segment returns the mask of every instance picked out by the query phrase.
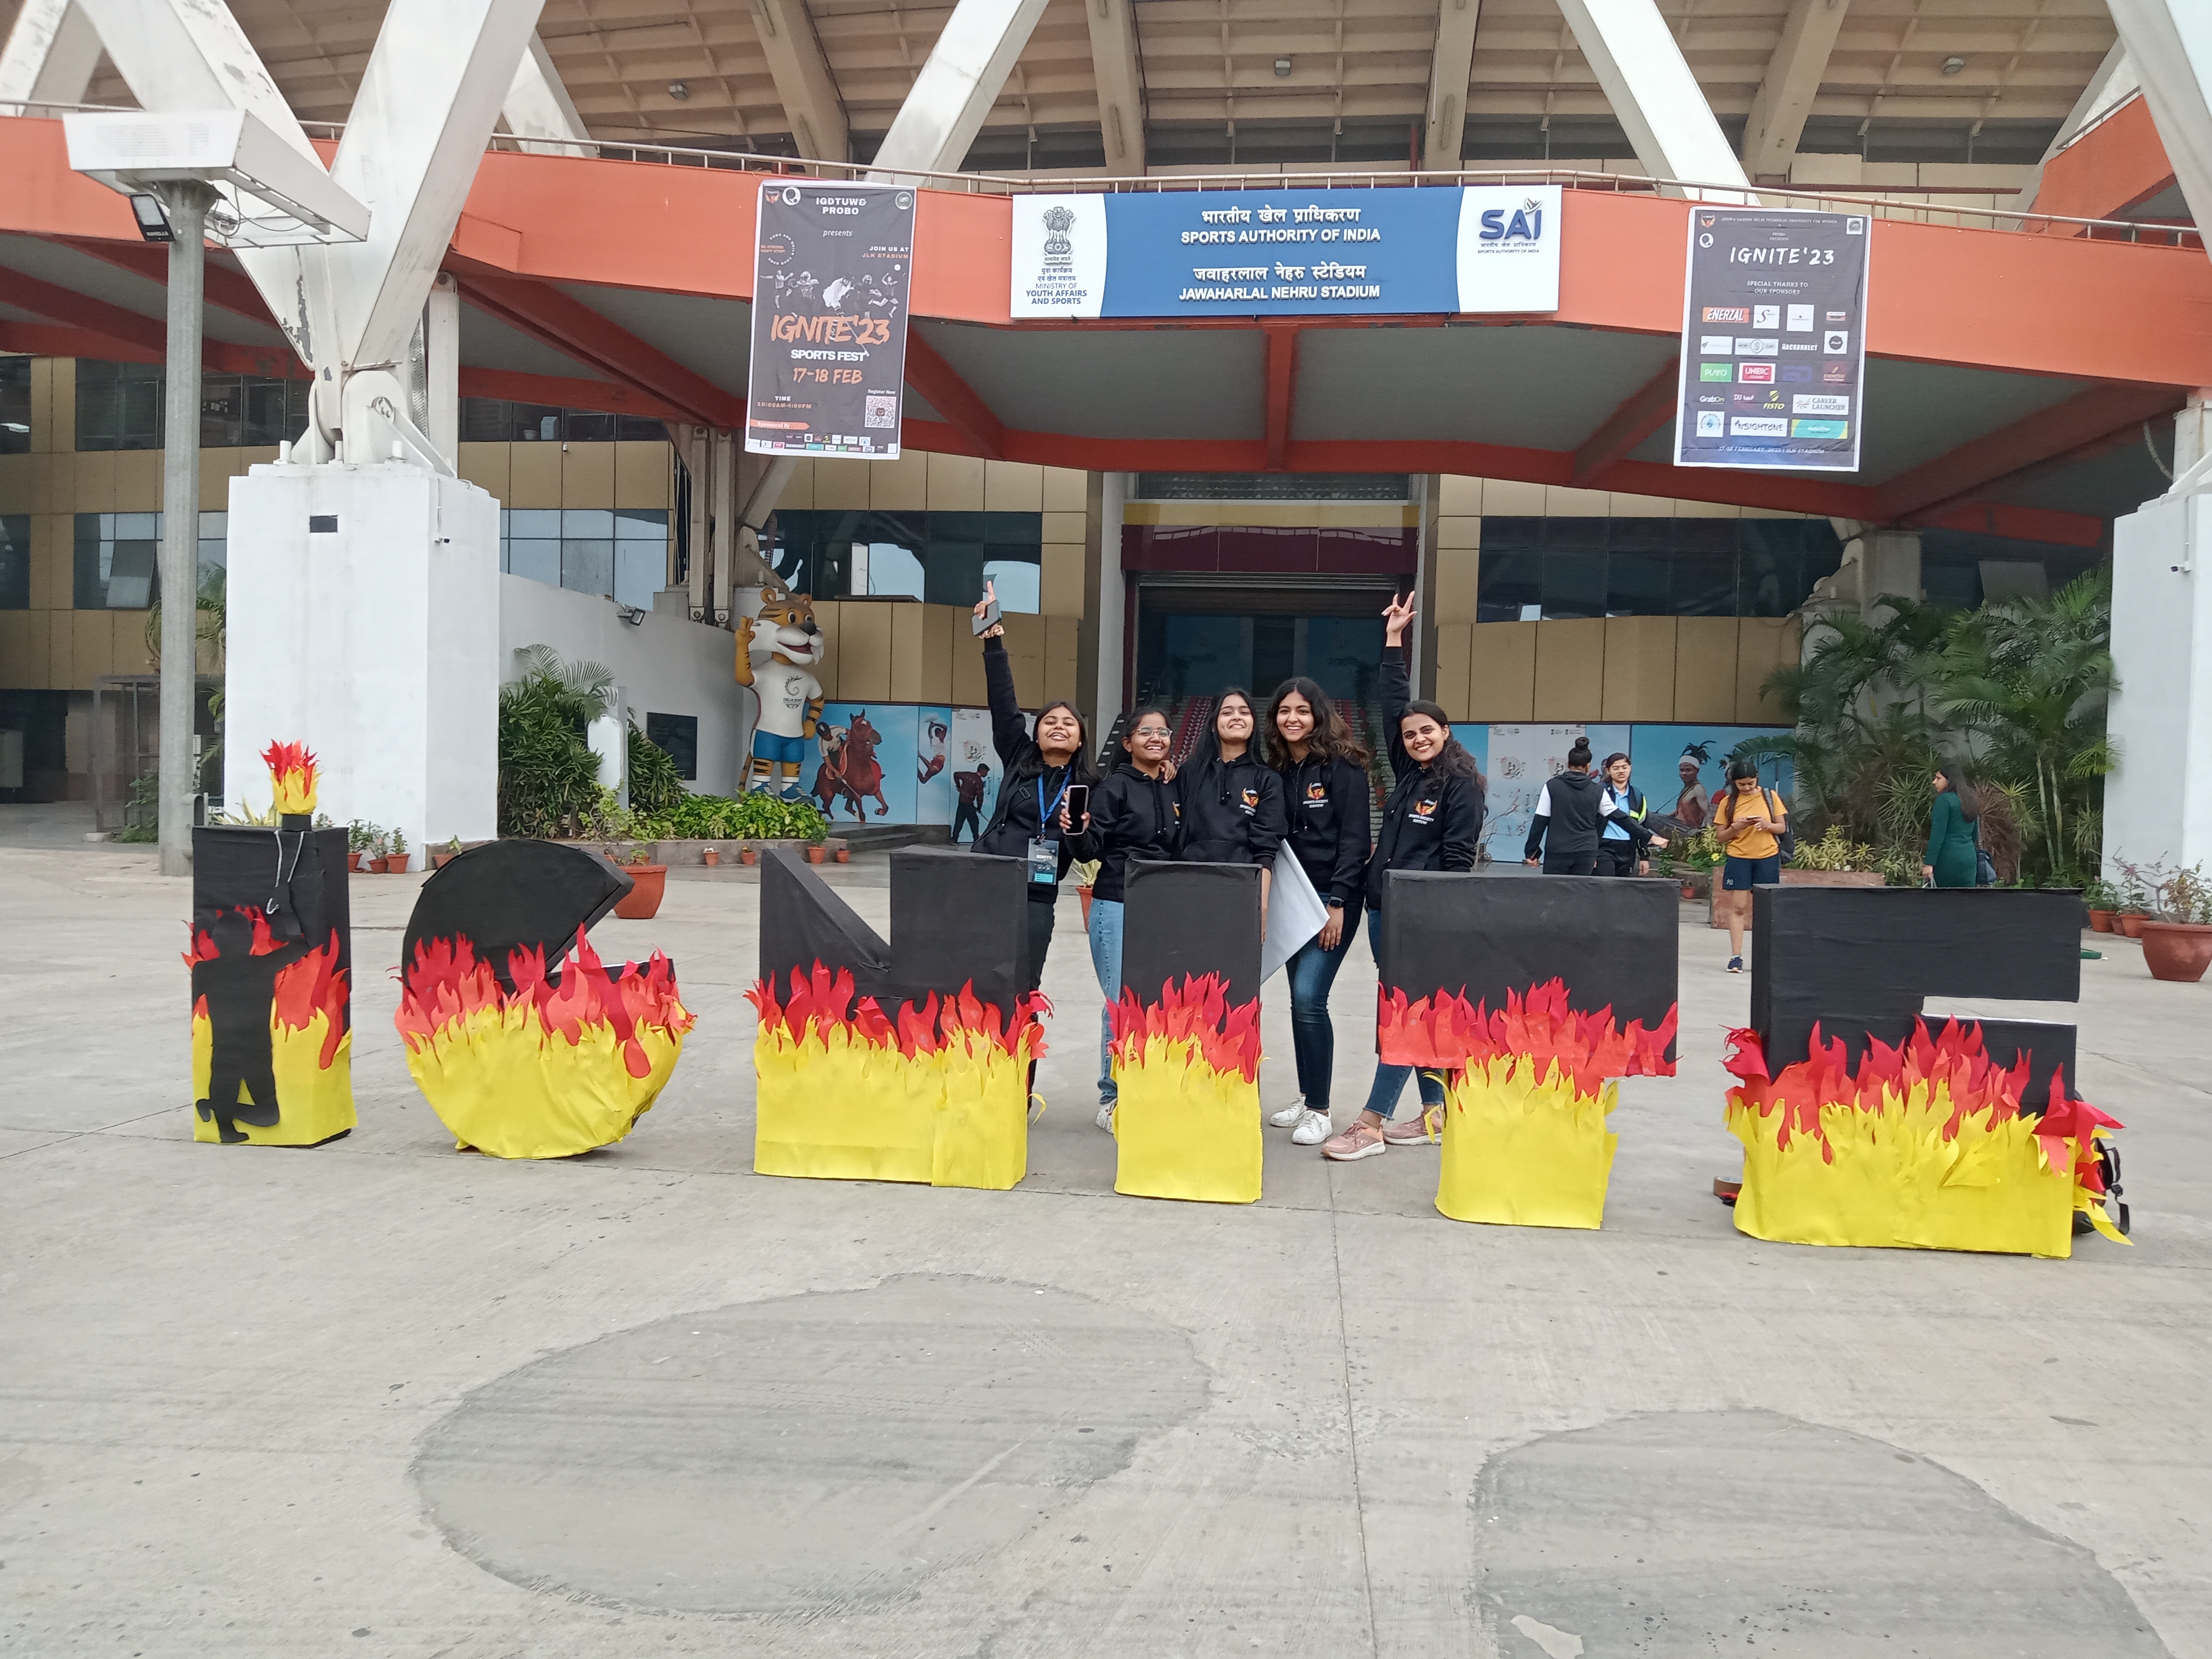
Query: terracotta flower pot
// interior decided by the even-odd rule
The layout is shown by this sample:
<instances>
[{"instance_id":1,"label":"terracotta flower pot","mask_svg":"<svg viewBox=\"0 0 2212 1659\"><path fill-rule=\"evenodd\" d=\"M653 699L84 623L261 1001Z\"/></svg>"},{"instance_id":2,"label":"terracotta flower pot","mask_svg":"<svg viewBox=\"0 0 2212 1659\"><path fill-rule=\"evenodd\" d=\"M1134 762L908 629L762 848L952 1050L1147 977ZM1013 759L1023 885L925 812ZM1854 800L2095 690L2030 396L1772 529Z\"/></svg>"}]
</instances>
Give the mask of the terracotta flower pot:
<instances>
[{"instance_id":1,"label":"terracotta flower pot","mask_svg":"<svg viewBox=\"0 0 2212 1659\"><path fill-rule=\"evenodd\" d=\"M664 896L666 871L665 865L626 866L627 873L632 878L633 886L616 904L614 913L618 917L633 920L650 919L656 915Z\"/></svg>"},{"instance_id":2,"label":"terracotta flower pot","mask_svg":"<svg viewBox=\"0 0 2212 1659\"><path fill-rule=\"evenodd\" d=\"M407 872L412 855L408 854L395 854L387 856L383 864L385 873L403 874Z\"/></svg>"},{"instance_id":3,"label":"terracotta flower pot","mask_svg":"<svg viewBox=\"0 0 2212 1659\"><path fill-rule=\"evenodd\" d=\"M758 852L757 848L748 846L740 849L739 856L741 864L744 866L750 867L757 865L758 859Z\"/></svg>"},{"instance_id":4,"label":"terracotta flower pot","mask_svg":"<svg viewBox=\"0 0 2212 1659\"><path fill-rule=\"evenodd\" d=\"M702 855L703 863L708 868L719 867L720 858L720 848L711 846L704 849Z\"/></svg>"},{"instance_id":5,"label":"terracotta flower pot","mask_svg":"<svg viewBox=\"0 0 2212 1659\"><path fill-rule=\"evenodd\" d=\"M809 862L817 865L821 865L826 860L827 848L819 844L809 846L806 849L806 854Z\"/></svg>"},{"instance_id":6,"label":"terracotta flower pot","mask_svg":"<svg viewBox=\"0 0 2212 1659\"><path fill-rule=\"evenodd\" d=\"M2114 912L2109 909L2091 908L2087 912L2093 931L2109 933L2114 930Z\"/></svg>"},{"instance_id":7,"label":"terracotta flower pot","mask_svg":"<svg viewBox=\"0 0 2212 1659\"><path fill-rule=\"evenodd\" d=\"M2113 920L2114 927L2120 934L2131 939L2142 939L2143 925L2150 919L2142 912L2123 912L2116 915Z\"/></svg>"},{"instance_id":8,"label":"terracotta flower pot","mask_svg":"<svg viewBox=\"0 0 2212 1659\"><path fill-rule=\"evenodd\" d=\"M841 848L836 850L836 860L840 864L849 864L851 856L850 848Z\"/></svg>"},{"instance_id":9,"label":"terracotta flower pot","mask_svg":"<svg viewBox=\"0 0 2212 1659\"><path fill-rule=\"evenodd\" d=\"M347 857L347 868L349 872L361 872L362 866L362 854L357 851L349 851Z\"/></svg>"},{"instance_id":10,"label":"terracotta flower pot","mask_svg":"<svg viewBox=\"0 0 2212 1659\"><path fill-rule=\"evenodd\" d=\"M361 867L368 873L381 874L386 872L387 861L384 857L366 858Z\"/></svg>"},{"instance_id":11,"label":"terracotta flower pot","mask_svg":"<svg viewBox=\"0 0 2212 1659\"><path fill-rule=\"evenodd\" d=\"M2200 981L2212 961L2212 925L2165 922L2144 919L2140 932L2145 964L2154 979L2191 984Z\"/></svg>"}]
</instances>

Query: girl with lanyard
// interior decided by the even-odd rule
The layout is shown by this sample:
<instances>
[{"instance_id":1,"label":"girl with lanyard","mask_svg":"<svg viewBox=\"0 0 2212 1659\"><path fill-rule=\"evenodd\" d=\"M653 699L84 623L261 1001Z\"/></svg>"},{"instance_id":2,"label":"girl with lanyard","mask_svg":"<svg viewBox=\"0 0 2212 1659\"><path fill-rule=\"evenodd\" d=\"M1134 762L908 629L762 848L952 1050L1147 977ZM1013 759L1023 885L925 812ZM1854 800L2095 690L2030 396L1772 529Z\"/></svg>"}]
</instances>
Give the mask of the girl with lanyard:
<instances>
[{"instance_id":1,"label":"girl with lanyard","mask_svg":"<svg viewBox=\"0 0 2212 1659\"><path fill-rule=\"evenodd\" d=\"M1398 781L1385 806L1380 836L1367 867L1365 896L1371 916L1370 940L1378 963L1382 959L1388 872L1394 870L1467 872L1475 865L1485 808L1483 785L1472 757L1451 733L1449 716L1433 702L1407 700L1410 684L1402 641L1415 611L1410 593L1402 603L1395 597L1383 613L1387 634L1381 679L1393 768ZM1424 1110L1403 1126L1392 1121L1411 1067L1378 1062L1370 1099L1358 1120L1322 1146L1325 1158L1347 1162L1381 1153L1392 1145L1427 1143L1440 1135L1443 1093L1440 1078L1423 1072L1419 1086Z\"/></svg>"},{"instance_id":2,"label":"girl with lanyard","mask_svg":"<svg viewBox=\"0 0 2212 1659\"><path fill-rule=\"evenodd\" d=\"M1111 1069L1111 1007L1121 990L1121 944L1126 870L1130 858L1164 861L1175 860L1182 842L1181 809L1167 758L1172 741L1168 714L1157 705L1137 709L1122 741L1126 757L1092 793L1088 827L1076 847L1079 858L1098 860L1088 925L1091 956L1103 997L1097 1126L1110 1132L1118 1093Z\"/></svg>"},{"instance_id":3,"label":"girl with lanyard","mask_svg":"<svg viewBox=\"0 0 2212 1659\"><path fill-rule=\"evenodd\" d=\"M1334 1041L1328 1002L1334 980L1357 933L1363 908L1370 836L1370 787L1366 767L1369 757L1316 683L1300 677L1285 682L1274 696L1266 746L1269 763L1284 781L1289 823L1287 844L1328 911L1322 931L1287 960L1286 972L1291 999L1291 1024L1300 1097L1267 1120L1275 1127L1291 1129L1293 1144L1312 1146L1328 1139Z\"/></svg>"},{"instance_id":4,"label":"girl with lanyard","mask_svg":"<svg viewBox=\"0 0 2212 1659\"><path fill-rule=\"evenodd\" d=\"M992 822L973 845L976 852L1024 859L1028 863L1030 989L1038 988L1053 932L1059 885L1075 858L1075 840L1087 823L1087 816L1071 817L1067 805L1070 786L1089 787L1096 779L1085 756L1087 736L1081 714L1072 704L1060 700L1048 703L1037 712L1033 738L1024 725L1001 626L994 625L983 635L984 665L994 743L1004 771ZM978 620L994 600L994 584L987 580L984 599L975 608Z\"/></svg>"},{"instance_id":5,"label":"girl with lanyard","mask_svg":"<svg viewBox=\"0 0 2212 1659\"><path fill-rule=\"evenodd\" d=\"M1208 735L1176 780L1183 826L1183 845L1178 855L1183 861L1255 864L1261 867L1261 910L1263 920L1267 912L1273 860L1287 830L1282 781L1255 752L1255 716L1249 694L1234 687L1219 697Z\"/></svg>"}]
</instances>

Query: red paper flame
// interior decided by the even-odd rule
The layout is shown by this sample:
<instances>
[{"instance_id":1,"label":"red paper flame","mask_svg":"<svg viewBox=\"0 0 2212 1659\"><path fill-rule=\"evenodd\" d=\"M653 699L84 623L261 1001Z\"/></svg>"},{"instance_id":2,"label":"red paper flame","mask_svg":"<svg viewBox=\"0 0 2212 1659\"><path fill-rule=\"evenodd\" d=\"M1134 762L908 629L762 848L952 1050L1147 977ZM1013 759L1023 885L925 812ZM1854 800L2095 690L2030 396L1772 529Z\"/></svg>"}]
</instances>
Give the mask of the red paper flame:
<instances>
[{"instance_id":1,"label":"red paper flame","mask_svg":"<svg viewBox=\"0 0 2212 1659\"><path fill-rule=\"evenodd\" d=\"M1622 1029L1609 1006L1592 1015L1570 1009L1564 980L1556 978L1521 995L1508 990L1504 1006L1495 1013L1453 993L1408 1002L1401 991L1382 996L1378 1011L1378 1051L1384 1062L1455 1071L1503 1057L1533 1062L1540 1075L1555 1063L1583 1095L1595 1095L1609 1079L1641 1075L1674 1075L1676 1065L1666 1054L1677 1032L1677 1010L1671 1006L1657 1029L1647 1031L1638 1020Z\"/></svg>"},{"instance_id":2,"label":"red paper flame","mask_svg":"<svg viewBox=\"0 0 2212 1659\"><path fill-rule=\"evenodd\" d=\"M1260 1005L1256 998L1233 1007L1227 1003L1225 981L1217 974L1166 982L1158 1003L1140 1003L1134 992L1125 988L1110 1009L1113 1048L1122 1064L1141 1064L1144 1044L1153 1036L1194 1043L1206 1062L1219 1073L1237 1072L1248 1082L1255 1081L1261 1056Z\"/></svg>"},{"instance_id":3,"label":"red paper flame","mask_svg":"<svg viewBox=\"0 0 2212 1659\"><path fill-rule=\"evenodd\" d=\"M1749 1029L1731 1030L1724 1066L1742 1083L1728 1092L1729 1103L1755 1109L1762 1118L1782 1113L1775 1131L1777 1147L1786 1148L1793 1133L1809 1135L1821 1145L1824 1161L1832 1164L1835 1155L1820 1121L1822 1105L1844 1105L1881 1117L1896 1111L1916 1086L1946 1086L1954 1109L1941 1133L1953 1140L1967 1115L1986 1114L1991 1127L2018 1116L2032 1062L2026 1054L2010 1068L1999 1067L1988 1060L1979 1023L1952 1018L1932 1036L1924 1019L1917 1019L1907 1042L1895 1047L1871 1039L1855 1073L1848 1065L1846 1043L1840 1038L1825 1043L1816 1024L1805 1059L1771 1076L1759 1034ZM2034 1130L2051 1168L2063 1170L2073 1161L2077 1184L2094 1194L2103 1194L2102 1172L2087 1148L2098 1129L2125 1127L2087 1103L2066 1098L2063 1066L2054 1069L2045 1109ZM2086 1156L2074 1160L2068 1143L2080 1143Z\"/></svg>"},{"instance_id":4,"label":"red paper flame","mask_svg":"<svg viewBox=\"0 0 2212 1659\"><path fill-rule=\"evenodd\" d=\"M322 1069L329 1069L349 1026L349 994L347 972L336 967L339 952L338 937L333 929L329 943L280 969L275 976L273 1002L276 1018L293 1030L306 1031L318 1010L325 1015L326 1024L318 1063Z\"/></svg>"},{"instance_id":5,"label":"red paper flame","mask_svg":"<svg viewBox=\"0 0 2212 1659\"><path fill-rule=\"evenodd\" d=\"M941 1000L933 990L921 1005L902 1004L896 1024L884 1015L874 997L855 998L856 982L849 969L830 970L817 961L810 974L792 970L789 1000L778 1002L773 979L758 981L744 994L756 1008L763 1029L781 1028L794 1042L803 1042L810 1028L827 1041L832 1030L843 1030L849 1042L896 1048L906 1060L942 1052L977 1036L1000 1053L1032 1060L1047 1051L1038 1017L1053 1010L1042 993L1029 993L1016 1000L1014 1019L1009 1024L998 1006L975 997L972 979L957 993Z\"/></svg>"},{"instance_id":6,"label":"red paper flame","mask_svg":"<svg viewBox=\"0 0 2212 1659\"><path fill-rule=\"evenodd\" d=\"M580 927L573 962L566 953L557 964L558 983L549 973L543 950L519 948L510 952L507 965L514 992L506 992L489 963L478 961L468 940L433 939L418 943L414 963L405 974L395 1024L405 1041L429 1042L447 1025L457 1024L480 1009L534 1006L544 1030L579 1046L586 1027L611 1027L630 1076L647 1078L652 1065L636 1036L640 1025L657 1026L680 1036L696 1022L678 1000L672 967L665 955L656 951L642 969L629 963L619 980L608 974Z\"/></svg>"},{"instance_id":7,"label":"red paper flame","mask_svg":"<svg viewBox=\"0 0 2212 1659\"><path fill-rule=\"evenodd\" d=\"M280 812L295 814L313 812L316 805L319 779L318 758L302 743L273 743L261 754L270 776L275 806Z\"/></svg>"},{"instance_id":8,"label":"red paper flame","mask_svg":"<svg viewBox=\"0 0 2212 1659\"><path fill-rule=\"evenodd\" d=\"M272 954L287 947L285 943L276 939L264 913L257 908L233 907L235 914L246 917L252 929L249 954L256 957ZM221 953L210 933L204 930L189 933L190 947L182 957L188 969L202 962L216 960Z\"/></svg>"}]
</instances>

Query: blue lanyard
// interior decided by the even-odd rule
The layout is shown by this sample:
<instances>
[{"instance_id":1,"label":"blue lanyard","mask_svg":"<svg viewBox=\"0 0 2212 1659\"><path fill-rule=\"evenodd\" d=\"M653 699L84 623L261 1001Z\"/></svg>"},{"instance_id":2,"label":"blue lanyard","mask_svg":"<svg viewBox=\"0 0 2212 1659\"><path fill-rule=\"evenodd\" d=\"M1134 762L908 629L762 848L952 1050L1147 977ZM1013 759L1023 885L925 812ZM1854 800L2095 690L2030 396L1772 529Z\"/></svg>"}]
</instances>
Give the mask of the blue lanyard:
<instances>
[{"instance_id":1,"label":"blue lanyard","mask_svg":"<svg viewBox=\"0 0 2212 1659\"><path fill-rule=\"evenodd\" d=\"M1043 775L1040 774L1036 781L1037 797L1039 807L1039 834L1041 838L1048 835L1053 814L1056 812L1067 793L1072 776L1072 770L1064 777L1058 793L1048 808L1045 805Z\"/></svg>"}]
</instances>

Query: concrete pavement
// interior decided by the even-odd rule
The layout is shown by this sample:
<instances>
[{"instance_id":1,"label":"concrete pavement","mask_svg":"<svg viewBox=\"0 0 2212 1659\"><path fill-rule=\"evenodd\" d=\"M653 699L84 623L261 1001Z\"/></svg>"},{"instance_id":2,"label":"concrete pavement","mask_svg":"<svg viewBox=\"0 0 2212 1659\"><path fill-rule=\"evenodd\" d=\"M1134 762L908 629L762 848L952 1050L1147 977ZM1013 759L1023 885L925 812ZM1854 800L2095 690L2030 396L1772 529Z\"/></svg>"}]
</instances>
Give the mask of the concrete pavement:
<instances>
[{"instance_id":1,"label":"concrete pavement","mask_svg":"<svg viewBox=\"0 0 2212 1659\"><path fill-rule=\"evenodd\" d=\"M1684 927L1680 1076L1626 1083L1606 1229L1595 1234L1462 1226L1433 1212L1434 1152L1413 1149L1335 1168L1270 1131L1266 1199L1243 1209L1116 1198L1111 1141L1091 1125L1097 997L1071 895L1045 982L1059 1006L1027 1182L1007 1194L761 1179L750 1175L753 884L673 882L659 918L595 931L603 955L667 949L700 1023L664 1097L622 1146L563 1164L507 1164L458 1152L404 1073L388 973L419 878L355 881L357 1132L319 1151L216 1149L188 1140L183 884L161 883L143 851L0 849L0 1646L31 1655L1022 1656L1796 1654L2212 1655L2209 988L2154 983L2124 940L2084 969L2083 1092L2122 1119L2136 1248L2081 1240L2071 1262L1765 1245L1736 1234L1709 1183L1738 1162L1721 1121L1720 1033L1744 1018L1748 981L1723 975L1725 937ZM1374 980L1363 945L1339 980L1338 1121L1364 1098ZM879 859L830 873L878 928L888 924ZM1293 1090L1280 996L1266 1011L1269 1109Z\"/></svg>"}]
</instances>

